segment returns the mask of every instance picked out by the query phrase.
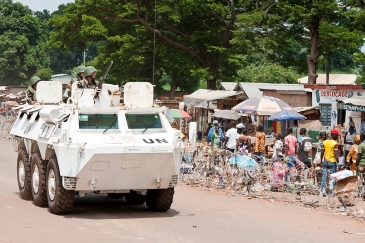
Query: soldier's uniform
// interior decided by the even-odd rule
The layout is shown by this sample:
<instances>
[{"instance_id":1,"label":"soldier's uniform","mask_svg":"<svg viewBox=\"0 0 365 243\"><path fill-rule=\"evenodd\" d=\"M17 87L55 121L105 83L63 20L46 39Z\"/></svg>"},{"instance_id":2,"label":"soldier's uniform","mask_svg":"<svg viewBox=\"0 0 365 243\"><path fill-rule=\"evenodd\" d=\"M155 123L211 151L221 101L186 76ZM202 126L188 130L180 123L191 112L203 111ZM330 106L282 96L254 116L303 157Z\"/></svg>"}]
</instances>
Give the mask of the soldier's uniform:
<instances>
[{"instance_id":1,"label":"soldier's uniform","mask_svg":"<svg viewBox=\"0 0 365 243\"><path fill-rule=\"evenodd\" d=\"M34 90L32 86L37 82L41 80L38 76L33 76L35 77L32 77L30 81L31 83L31 85L29 85L27 90L26 93L26 102L29 104L31 104L32 101L37 101L36 97L36 93L35 88Z\"/></svg>"},{"instance_id":2,"label":"soldier's uniform","mask_svg":"<svg viewBox=\"0 0 365 243\"><path fill-rule=\"evenodd\" d=\"M78 88L86 88L93 89L97 88L98 84L98 82L94 80L92 80L92 83L89 83L86 79L82 79L84 80L79 81L77 85Z\"/></svg>"},{"instance_id":3,"label":"soldier's uniform","mask_svg":"<svg viewBox=\"0 0 365 243\"><path fill-rule=\"evenodd\" d=\"M29 85L27 90L26 93L26 100L29 105L32 101L36 101L36 95L35 91L32 87L32 85Z\"/></svg>"},{"instance_id":4,"label":"soldier's uniform","mask_svg":"<svg viewBox=\"0 0 365 243\"><path fill-rule=\"evenodd\" d=\"M85 66L81 66L83 65L79 66L78 65L76 72L72 74L72 77L70 83L71 88L74 82L78 82L82 80L82 78L78 75L83 72L84 72L85 68ZM65 104L70 96L71 98L71 89L67 88L66 89L63 96L63 102L65 102Z\"/></svg>"},{"instance_id":5,"label":"soldier's uniform","mask_svg":"<svg viewBox=\"0 0 365 243\"><path fill-rule=\"evenodd\" d=\"M85 73L85 77L84 79L79 81L77 85L78 88L82 88L95 89L98 87L98 82L93 79L91 83L88 82L86 78L87 77L92 75L92 73L97 71L94 67L90 66L88 66L87 68L86 66L84 73Z\"/></svg>"}]
</instances>

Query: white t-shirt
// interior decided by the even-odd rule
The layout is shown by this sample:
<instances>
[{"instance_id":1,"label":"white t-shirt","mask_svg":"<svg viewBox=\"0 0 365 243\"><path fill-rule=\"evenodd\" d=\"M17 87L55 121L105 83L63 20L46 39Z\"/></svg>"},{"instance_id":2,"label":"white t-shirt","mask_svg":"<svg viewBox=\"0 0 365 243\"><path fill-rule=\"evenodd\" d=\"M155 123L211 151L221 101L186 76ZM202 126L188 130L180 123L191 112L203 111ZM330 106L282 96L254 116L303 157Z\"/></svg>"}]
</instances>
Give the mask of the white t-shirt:
<instances>
[{"instance_id":1,"label":"white t-shirt","mask_svg":"<svg viewBox=\"0 0 365 243\"><path fill-rule=\"evenodd\" d=\"M227 137L229 138L227 142L226 147L230 149L235 149L236 147L236 143L237 137L238 135L237 130L236 128L232 128L227 131L226 136Z\"/></svg>"},{"instance_id":2,"label":"white t-shirt","mask_svg":"<svg viewBox=\"0 0 365 243\"><path fill-rule=\"evenodd\" d=\"M278 156L282 156L282 154L283 142L281 140L277 140L274 145L273 150L273 157L274 159L278 159Z\"/></svg>"},{"instance_id":3,"label":"white t-shirt","mask_svg":"<svg viewBox=\"0 0 365 243\"><path fill-rule=\"evenodd\" d=\"M342 156L340 158L339 156L339 161L338 165L339 165L343 166L345 163L345 158L346 157Z\"/></svg>"}]
</instances>

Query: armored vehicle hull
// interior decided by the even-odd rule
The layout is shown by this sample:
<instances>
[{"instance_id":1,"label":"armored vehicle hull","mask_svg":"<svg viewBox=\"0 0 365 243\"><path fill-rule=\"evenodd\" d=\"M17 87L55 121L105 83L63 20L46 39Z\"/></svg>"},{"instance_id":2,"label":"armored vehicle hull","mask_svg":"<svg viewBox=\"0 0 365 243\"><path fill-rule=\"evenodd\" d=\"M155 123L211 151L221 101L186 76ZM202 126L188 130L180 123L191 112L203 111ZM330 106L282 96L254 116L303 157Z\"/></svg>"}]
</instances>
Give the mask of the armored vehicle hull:
<instances>
[{"instance_id":1,"label":"armored vehicle hull","mask_svg":"<svg viewBox=\"0 0 365 243\"><path fill-rule=\"evenodd\" d=\"M104 85L99 98L95 100L94 89L74 90L73 100L67 104L55 104L43 102L48 99L43 97L42 104L26 106L20 109L19 113L10 133L13 137L14 147L18 154L17 166L19 190L22 198L33 201L38 206L48 206L51 212L57 214L68 213L72 208L74 195L83 196L88 193L106 193L109 197L116 198L125 197L129 203L142 203L146 202L149 209L156 211L167 211L171 206L179 170L180 148L179 131L174 131L170 125L163 108L152 108L149 103L144 105L139 103L137 107L125 107L118 105L113 96L113 90L119 89L111 85ZM41 81L41 86L38 90L45 92L58 90L54 87L49 88L54 82L45 82L43 90ZM150 90L151 86L147 83L142 83Z\"/></svg>"}]
</instances>

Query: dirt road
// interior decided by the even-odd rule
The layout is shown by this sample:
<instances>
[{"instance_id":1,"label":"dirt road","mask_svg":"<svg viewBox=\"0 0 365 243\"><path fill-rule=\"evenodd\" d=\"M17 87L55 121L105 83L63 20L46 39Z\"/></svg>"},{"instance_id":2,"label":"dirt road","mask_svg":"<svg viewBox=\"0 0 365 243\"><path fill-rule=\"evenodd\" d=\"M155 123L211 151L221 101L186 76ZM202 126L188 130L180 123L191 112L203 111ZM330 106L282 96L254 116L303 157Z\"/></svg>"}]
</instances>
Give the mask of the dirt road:
<instances>
[{"instance_id":1,"label":"dirt road","mask_svg":"<svg viewBox=\"0 0 365 243\"><path fill-rule=\"evenodd\" d=\"M0 140L0 207L1 211L0 230L0 242L147 242L276 242L357 242L364 241L365 235L357 235L343 234L344 230L352 232L365 233L365 224L343 216L333 215L321 210L312 210L297 206L287 206L282 203L272 203L268 201L238 196L224 195L192 188L184 185L176 188L174 202L171 210L165 213L150 212L145 205L132 206L127 204L124 199L110 199L103 195L87 195L83 198L76 197L74 207L71 213L65 216L58 216L50 214L47 209L34 206L31 201L25 201L19 198L16 177L16 155L10 142Z\"/></svg>"}]
</instances>

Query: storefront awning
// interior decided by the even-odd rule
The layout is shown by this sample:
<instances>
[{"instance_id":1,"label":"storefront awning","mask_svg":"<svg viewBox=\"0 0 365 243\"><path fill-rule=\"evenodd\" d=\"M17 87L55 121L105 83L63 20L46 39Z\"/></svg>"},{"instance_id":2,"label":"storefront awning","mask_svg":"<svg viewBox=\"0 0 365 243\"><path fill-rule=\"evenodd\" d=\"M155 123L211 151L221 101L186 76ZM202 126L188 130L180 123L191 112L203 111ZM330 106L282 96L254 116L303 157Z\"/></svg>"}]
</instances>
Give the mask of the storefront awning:
<instances>
[{"instance_id":1,"label":"storefront awning","mask_svg":"<svg viewBox=\"0 0 365 243\"><path fill-rule=\"evenodd\" d=\"M209 106L210 101L211 101L225 98L237 95L238 94L242 92L233 91L215 90L210 90L205 92L199 93L194 93L190 95L184 95L184 104L186 105L190 105L195 107L208 108L213 108Z\"/></svg>"},{"instance_id":2,"label":"storefront awning","mask_svg":"<svg viewBox=\"0 0 365 243\"><path fill-rule=\"evenodd\" d=\"M361 112L365 112L365 97L355 97L357 98L352 98L341 101L343 102L338 102L338 109L346 110L350 111Z\"/></svg>"}]
</instances>

